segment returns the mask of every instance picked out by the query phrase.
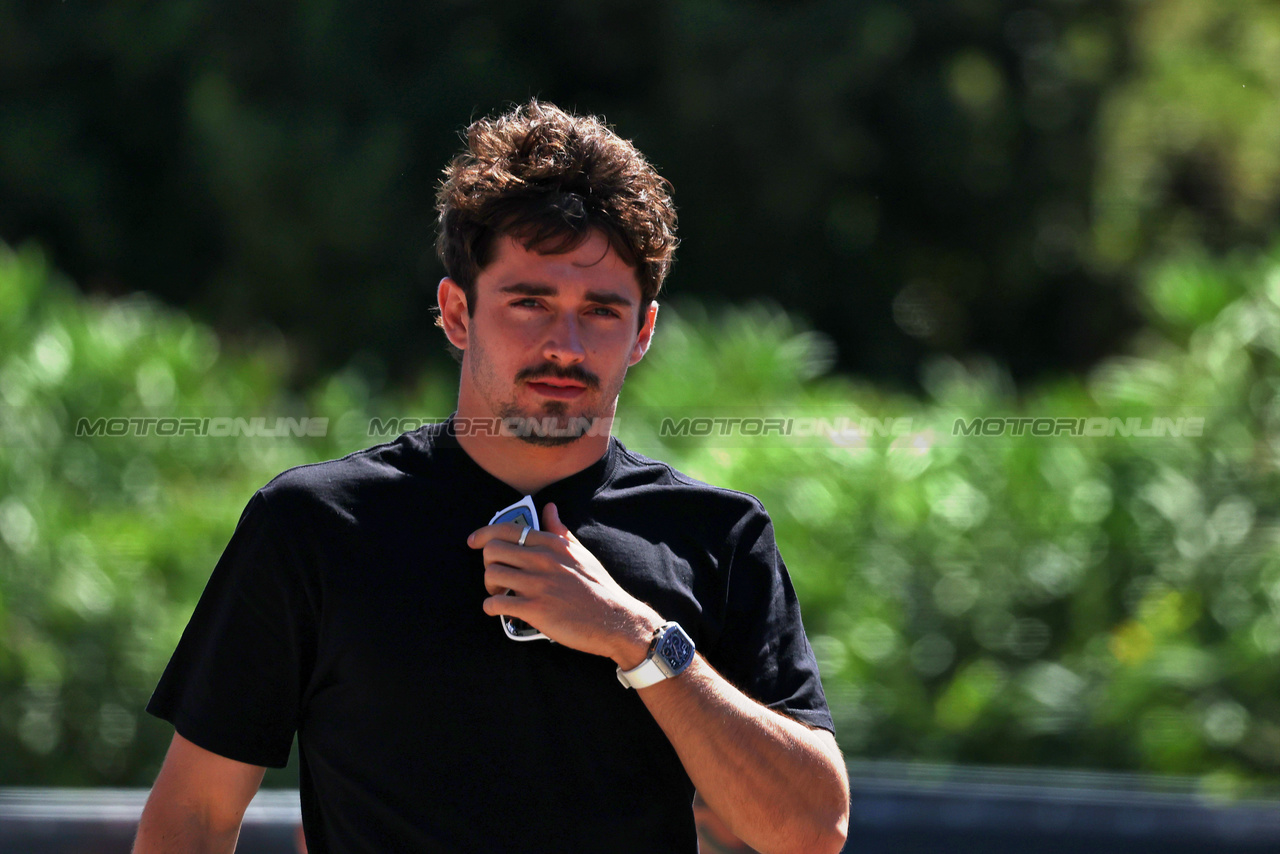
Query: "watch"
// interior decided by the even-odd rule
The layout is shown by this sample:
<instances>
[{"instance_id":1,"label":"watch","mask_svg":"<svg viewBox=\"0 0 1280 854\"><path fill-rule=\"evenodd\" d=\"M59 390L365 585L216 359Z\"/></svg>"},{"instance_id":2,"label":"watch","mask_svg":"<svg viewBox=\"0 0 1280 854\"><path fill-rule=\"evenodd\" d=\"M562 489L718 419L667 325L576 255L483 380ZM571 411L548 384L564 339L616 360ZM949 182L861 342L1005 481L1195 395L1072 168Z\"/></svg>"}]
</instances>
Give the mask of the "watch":
<instances>
[{"instance_id":1,"label":"watch","mask_svg":"<svg viewBox=\"0 0 1280 854\"><path fill-rule=\"evenodd\" d=\"M678 675L686 669L694 658L695 646L692 640L677 622L671 621L664 624L656 634L645 660L638 666L627 671L617 668L617 678L624 687L641 689Z\"/></svg>"}]
</instances>

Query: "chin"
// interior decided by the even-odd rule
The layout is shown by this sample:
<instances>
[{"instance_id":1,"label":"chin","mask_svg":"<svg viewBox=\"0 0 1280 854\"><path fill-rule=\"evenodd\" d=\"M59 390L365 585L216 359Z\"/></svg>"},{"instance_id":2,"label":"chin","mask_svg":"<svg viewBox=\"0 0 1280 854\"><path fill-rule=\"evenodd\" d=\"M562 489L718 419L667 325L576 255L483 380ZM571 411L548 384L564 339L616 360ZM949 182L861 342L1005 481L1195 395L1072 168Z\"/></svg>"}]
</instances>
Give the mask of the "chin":
<instances>
[{"instance_id":1,"label":"chin","mask_svg":"<svg viewBox=\"0 0 1280 854\"><path fill-rule=\"evenodd\" d=\"M501 413L505 433L526 443L540 447L563 447L590 435L598 435L601 429L601 416L593 413L569 413L563 403L553 402L546 404L539 412L529 413L510 406Z\"/></svg>"},{"instance_id":2,"label":"chin","mask_svg":"<svg viewBox=\"0 0 1280 854\"><path fill-rule=\"evenodd\" d=\"M578 441L583 437L581 433L577 435L563 435L559 436L551 435L540 435L534 434L517 436L521 441L528 444L539 447L562 447Z\"/></svg>"}]
</instances>

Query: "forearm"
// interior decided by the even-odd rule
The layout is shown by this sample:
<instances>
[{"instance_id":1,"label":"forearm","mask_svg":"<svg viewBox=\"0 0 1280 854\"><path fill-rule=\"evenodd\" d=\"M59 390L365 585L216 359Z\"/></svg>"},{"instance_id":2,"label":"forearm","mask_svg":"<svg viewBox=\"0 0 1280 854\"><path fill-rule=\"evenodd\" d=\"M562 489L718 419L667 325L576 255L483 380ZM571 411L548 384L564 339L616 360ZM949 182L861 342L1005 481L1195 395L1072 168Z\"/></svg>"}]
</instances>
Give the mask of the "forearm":
<instances>
[{"instance_id":1,"label":"forearm","mask_svg":"<svg viewBox=\"0 0 1280 854\"><path fill-rule=\"evenodd\" d=\"M692 664L679 675L637 690L639 695L672 744L694 784L709 805L744 841L766 854L834 854L842 848L847 829L849 801L847 774L833 738L770 711L733 687L698 655ZM467 541L471 548L484 550L485 613L522 618L565 647L610 658L625 672L643 663L664 620L656 610L625 591L561 521L554 504L544 506L544 531L522 537L519 527L511 524L490 525L473 532Z\"/></svg>"},{"instance_id":2,"label":"forearm","mask_svg":"<svg viewBox=\"0 0 1280 854\"><path fill-rule=\"evenodd\" d=\"M816 732L793 720L766 709L736 689L699 656L682 675L639 690L640 697L672 743L692 781L709 806L743 840L765 854L789 852L838 852L847 833L849 788L842 761Z\"/></svg>"},{"instance_id":3,"label":"forearm","mask_svg":"<svg viewBox=\"0 0 1280 854\"><path fill-rule=\"evenodd\" d=\"M148 800L140 820L132 854L230 854L235 850L240 829L238 825L232 828L213 829L195 810L153 796Z\"/></svg>"}]
</instances>

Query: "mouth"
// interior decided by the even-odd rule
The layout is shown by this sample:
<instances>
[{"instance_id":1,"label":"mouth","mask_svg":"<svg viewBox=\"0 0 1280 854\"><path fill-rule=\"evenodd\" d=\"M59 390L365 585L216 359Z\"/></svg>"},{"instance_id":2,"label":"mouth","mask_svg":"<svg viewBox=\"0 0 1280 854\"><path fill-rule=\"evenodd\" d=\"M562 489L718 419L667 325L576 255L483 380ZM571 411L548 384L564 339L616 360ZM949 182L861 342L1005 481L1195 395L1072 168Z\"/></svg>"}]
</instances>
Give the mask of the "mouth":
<instances>
[{"instance_id":1,"label":"mouth","mask_svg":"<svg viewBox=\"0 0 1280 854\"><path fill-rule=\"evenodd\" d=\"M559 400L569 400L574 399L586 392L586 386L580 383L552 378L528 382L528 386L537 394Z\"/></svg>"}]
</instances>

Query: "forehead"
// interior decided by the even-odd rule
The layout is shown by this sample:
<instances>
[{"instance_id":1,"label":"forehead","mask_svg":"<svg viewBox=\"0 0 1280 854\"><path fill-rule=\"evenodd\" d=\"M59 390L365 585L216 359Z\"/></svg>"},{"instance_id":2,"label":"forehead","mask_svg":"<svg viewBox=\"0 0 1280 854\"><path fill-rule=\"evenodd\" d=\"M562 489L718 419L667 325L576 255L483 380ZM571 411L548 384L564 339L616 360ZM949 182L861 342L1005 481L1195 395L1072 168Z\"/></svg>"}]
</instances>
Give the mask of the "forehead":
<instances>
[{"instance_id":1,"label":"forehead","mask_svg":"<svg viewBox=\"0 0 1280 854\"><path fill-rule=\"evenodd\" d=\"M625 263L601 232L593 232L573 250L563 253L545 254L525 247L521 241L509 235L501 235L496 238L490 262L481 270L477 278L477 285L484 290L501 288L516 284L536 285L553 288L557 291L608 290L638 305L641 295L638 273L635 267Z\"/></svg>"}]
</instances>

